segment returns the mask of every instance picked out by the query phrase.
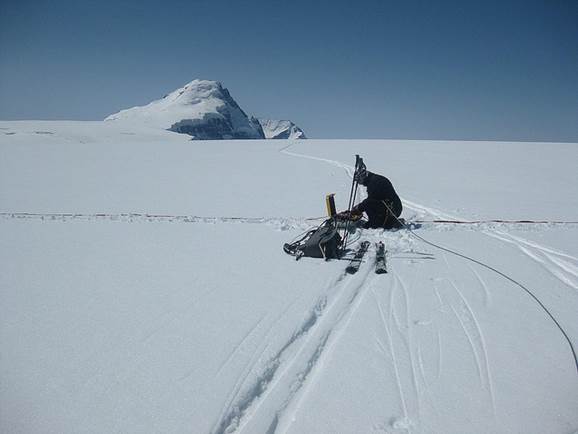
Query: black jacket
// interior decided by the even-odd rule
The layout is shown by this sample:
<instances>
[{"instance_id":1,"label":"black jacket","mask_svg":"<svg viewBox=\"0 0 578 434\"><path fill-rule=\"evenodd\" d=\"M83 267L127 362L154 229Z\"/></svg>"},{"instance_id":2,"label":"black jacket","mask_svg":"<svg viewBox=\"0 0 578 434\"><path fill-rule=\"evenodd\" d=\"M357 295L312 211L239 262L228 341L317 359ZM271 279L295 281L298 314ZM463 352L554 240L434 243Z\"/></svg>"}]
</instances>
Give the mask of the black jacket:
<instances>
[{"instance_id":1,"label":"black jacket","mask_svg":"<svg viewBox=\"0 0 578 434\"><path fill-rule=\"evenodd\" d=\"M393 211L396 216L400 216L402 209L402 203L391 182L386 177L372 173L368 173L367 177L363 184L366 186L368 197L354 208L356 211L367 212L369 208L372 208L371 203L375 201L382 201L384 200L392 204Z\"/></svg>"}]
</instances>

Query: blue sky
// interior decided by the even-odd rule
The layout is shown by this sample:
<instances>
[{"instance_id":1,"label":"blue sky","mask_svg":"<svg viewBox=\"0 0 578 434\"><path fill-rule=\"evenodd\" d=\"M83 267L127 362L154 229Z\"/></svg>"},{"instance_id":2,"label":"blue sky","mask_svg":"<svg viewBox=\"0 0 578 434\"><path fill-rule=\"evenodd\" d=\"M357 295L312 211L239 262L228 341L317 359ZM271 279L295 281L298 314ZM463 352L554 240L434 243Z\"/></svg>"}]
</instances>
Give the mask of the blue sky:
<instances>
[{"instance_id":1,"label":"blue sky","mask_svg":"<svg viewBox=\"0 0 578 434\"><path fill-rule=\"evenodd\" d=\"M196 78L220 80L249 115L295 120L312 138L401 138L578 141L578 0L429 1L313 1L252 1L178 0L152 1L0 0L0 119L71 119L98 120L120 109L147 103Z\"/></svg>"}]
</instances>

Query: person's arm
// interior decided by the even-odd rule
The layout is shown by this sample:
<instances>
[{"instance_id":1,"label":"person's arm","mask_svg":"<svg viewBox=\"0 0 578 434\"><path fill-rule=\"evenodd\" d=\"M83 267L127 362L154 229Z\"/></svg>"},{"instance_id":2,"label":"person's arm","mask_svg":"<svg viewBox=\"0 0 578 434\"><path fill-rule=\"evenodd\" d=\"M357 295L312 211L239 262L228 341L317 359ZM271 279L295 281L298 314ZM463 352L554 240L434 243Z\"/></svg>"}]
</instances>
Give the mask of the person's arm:
<instances>
[{"instance_id":1,"label":"person's arm","mask_svg":"<svg viewBox=\"0 0 578 434\"><path fill-rule=\"evenodd\" d=\"M357 217L361 217L363 213L365 210L365 204L365 200L360 203L351 209L350 213L346 210L339 213L337 215L345 218Z\"/></svg>"},{"instance_id":2,"label":"person's arm","mask_svg":"<svg viewBox=\"0 0 578 434\"><path fill-rule=\"evenodd\" d=\"M367 210L366 209L367 199L364 200L354 207L352 209L352 214L359 215L360 215Z\"/></svg>"}]
</instances>

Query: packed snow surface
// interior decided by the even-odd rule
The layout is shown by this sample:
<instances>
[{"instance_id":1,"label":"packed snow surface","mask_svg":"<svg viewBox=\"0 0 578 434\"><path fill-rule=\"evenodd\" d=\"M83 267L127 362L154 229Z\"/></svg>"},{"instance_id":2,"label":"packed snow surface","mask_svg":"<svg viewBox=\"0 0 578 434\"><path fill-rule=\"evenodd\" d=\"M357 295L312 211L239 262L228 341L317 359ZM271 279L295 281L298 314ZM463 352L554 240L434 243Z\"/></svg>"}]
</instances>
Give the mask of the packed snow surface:
<instances>
[{"instance_id":1,"label":"packed snow surface","mask_svg":"<svg viewBox=\"0 0 578 434\"><path fill-rule=\"evenodd\" d=\"M513 281L529 288L557 320L574 346L578 347L578 224L577 170L577 144L407 141L191 141L186 136L128 122L0 122L0 380L0 432L21 433L573 433L578 430L578 373L568 341L542 307ZM498 269L513 282L482 266L422 242L405 229L397 231L366 230L352 235L353 246L366 239L373 244L357 275L345 275L346 261L296 260L282 252L282 245L322 220L325 193L335 193L339 209L347 206L355 153L363 156L369 170L389 176L404 202L404 215L417 235ZM375 275L372 265L377 240L387 246L388 274ZM457 218L483 221L469 226L435 223L431 220ZM559 223L487 223L488 219L545 220Z\"/></svg>"}]
</instances>

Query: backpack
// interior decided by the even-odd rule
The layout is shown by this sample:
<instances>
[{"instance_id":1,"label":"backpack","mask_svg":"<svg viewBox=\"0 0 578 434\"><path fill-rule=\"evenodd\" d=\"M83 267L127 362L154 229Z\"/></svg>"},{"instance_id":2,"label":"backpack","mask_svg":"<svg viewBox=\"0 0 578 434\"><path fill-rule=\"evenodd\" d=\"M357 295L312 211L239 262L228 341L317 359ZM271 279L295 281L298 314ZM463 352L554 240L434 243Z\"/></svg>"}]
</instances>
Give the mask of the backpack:
<instances>
[{"instance_id":1,"label":"backpack","mask_svg":"<svg viewBox=\"0 0 578 434\"><path fill-rule=\"evenodd\" d=\"M342 240L337 230L335 223L333 219L328 219L319 226L306 232L302 237L291 243L284 244L283 248L286 253L296 257L297 260L304 256L307 257L330 259L338 258L340 255L340 248Z\"/></svg>"}]
</instances>

